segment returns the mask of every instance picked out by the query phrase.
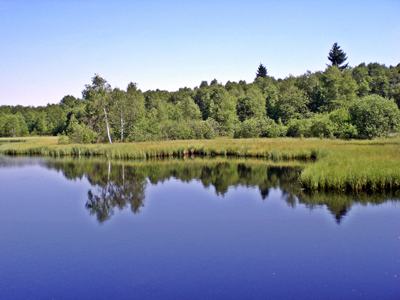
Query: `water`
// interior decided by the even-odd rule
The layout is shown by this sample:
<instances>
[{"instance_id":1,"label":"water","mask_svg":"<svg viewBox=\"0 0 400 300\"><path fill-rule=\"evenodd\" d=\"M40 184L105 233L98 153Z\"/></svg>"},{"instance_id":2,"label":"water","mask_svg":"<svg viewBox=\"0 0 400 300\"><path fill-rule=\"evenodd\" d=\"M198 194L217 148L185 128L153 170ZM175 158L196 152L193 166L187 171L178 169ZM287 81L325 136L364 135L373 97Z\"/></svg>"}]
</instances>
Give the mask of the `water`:
<instances>
[{"instance_id":1,"label":"water","mask_svg":"<svg viewBox=\"0 0 400 300\"><path fill-rule=\"evenodd\" d=\"M328 194L308 195L302 191L297 181L300 168L268 166L263 162L218 160L210 161L191 160L125 164L105 161L24 159L0 158L0 299L275 299L400 299L400 206L395 197L390 195L365 195L351 196Z\"/></svg>"}]
</instances>

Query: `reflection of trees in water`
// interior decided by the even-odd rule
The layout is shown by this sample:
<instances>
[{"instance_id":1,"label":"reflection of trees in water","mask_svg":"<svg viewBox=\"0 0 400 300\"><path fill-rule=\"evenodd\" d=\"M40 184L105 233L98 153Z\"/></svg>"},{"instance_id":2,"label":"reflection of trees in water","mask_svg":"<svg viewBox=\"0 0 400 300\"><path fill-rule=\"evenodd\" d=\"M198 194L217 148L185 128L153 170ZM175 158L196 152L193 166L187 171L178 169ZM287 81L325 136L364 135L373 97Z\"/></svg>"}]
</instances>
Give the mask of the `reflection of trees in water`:
<instances>
[{"instance_id":1,"label":"reflection of trees in water","mask_svg":"<svg viewBox=\"0 0 400 300\"><path fill-rule=\"evenodd\" d=\"M86 207L89 211L91 215L96 215L97 219L102 222L110 218L114 212L114 208L123 209L127 206L130 206L131 211L135 214L139 212L144 203L146 180L143 176L136 176L128 171L131 171L123 165L115 166L119 171L116 177L111 177L111 162L108 163L107 182L103 185L97 185L88 191L88 199L86 205Z\"/></svg>"},{"instance_id":2,"label":"reflection of trees in water","mask_svg":"<svg viewBox=\"0 0 400 300\"><path fill-rule=\"evenodd\" d=\"M131 167L127 167L123 164L111 164L111 162L93 162L89 160L85 161L73 161L55 160L49 162L48 166L56 169L62 172L69 180L86 177L92 187L89 189L87 201L85 205L91 215L95 215L99 222L103 222L109 219L114 213L114 209L122 210L129 206L131 210L134 214L139 213L140 209L144 204L145 190L147 182L146 177L135 168Z\"/></svg>"},{"instance_id":3,"label":"reflection of trees in water","mask_svg":"<svg viewBox=\"0 0 400 300\"><path fill-rule=\"evenodd\" d=\"M248 162L231 160L198 160L191 161L177 160L156 162L152 161L133 164L113 163L109 161L73 160L52 160L48 162L48 167L59 170L69 179L74 179L86 177L92 186L88 193L86 207L91 215L95 215L99 222L103 222L111 217L116 209L122 210L129 206L133 213L138 213L144 204L145 196L145 189L148 181L154 184L173 178L186 182L193 180L198 180L206 187L214 187L216 195L225 195L230 187L238 186L255 187L259 189L262 199L267 199L271 188L279 188L282 193L282 197L289 206L293 207L298 203L304 204L311 209L316 206L325 205L339 223L354 203L382 203L390 196L386 195L353 195L320 193L316 194L305 194L301 187L299 180L301 168L297 167L277 166L269 166L265 163L252 161Z\"/></svg>"},{"instance_id":4,"label":"reflection of trees in water","mask_svg":"<svg viewBox=\"0 0 400 300\"><path fill-rule=\"evenodd\" d=\"M383 193L376 194L366 193L350 194L340 193L329 193L325 192L323 193L319 193L307 194L303 193L299 198L299 202L304 204L311 209L318 206L325 205L332 214L336 220L339 224L348 213L353 205L356 204L366 205L371 204L376 205L384 203L390 201L400 201L400 193L390 193L387 194Z\"/></svg>"}]
</instances>

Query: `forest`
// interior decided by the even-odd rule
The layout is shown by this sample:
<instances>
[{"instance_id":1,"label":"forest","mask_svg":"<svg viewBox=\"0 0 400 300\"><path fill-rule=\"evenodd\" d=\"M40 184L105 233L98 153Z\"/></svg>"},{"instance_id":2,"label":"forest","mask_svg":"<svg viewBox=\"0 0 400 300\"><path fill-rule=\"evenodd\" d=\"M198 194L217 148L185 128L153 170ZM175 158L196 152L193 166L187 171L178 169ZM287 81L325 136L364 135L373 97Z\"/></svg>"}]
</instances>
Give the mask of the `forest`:
<instances>
[{"instance_id":1,"label":"forest","mask_svg":"<svg viewBox=\"0 0 400 300\"><path fill-rule=\"evenodd\" d=\"M352 139L368 139L395 134L400 130L400 64L388 67L378 63L360 64L354 67L348 66L346 54L336 42L328 54L328 64L324 71L308 72L299 76L289 76L283 79L277 79L269 75L266 66L259 64L254 81L249 83L244 81L220 83L215 79L209 82L204 81L194 88L185 87L173 92L161 90L140 91L136 83L129 83L126 89L112 88L106 80L96 73L90 83L85 86L80 99L70 95L64 96L58 104L50 104L44 107L0 106L0 137L36 136L59 136L59 143L85 143L147 141L189 139L211 139L215 137L251 138L256 137L310 137Z\"/></svg>"}]
</instances>

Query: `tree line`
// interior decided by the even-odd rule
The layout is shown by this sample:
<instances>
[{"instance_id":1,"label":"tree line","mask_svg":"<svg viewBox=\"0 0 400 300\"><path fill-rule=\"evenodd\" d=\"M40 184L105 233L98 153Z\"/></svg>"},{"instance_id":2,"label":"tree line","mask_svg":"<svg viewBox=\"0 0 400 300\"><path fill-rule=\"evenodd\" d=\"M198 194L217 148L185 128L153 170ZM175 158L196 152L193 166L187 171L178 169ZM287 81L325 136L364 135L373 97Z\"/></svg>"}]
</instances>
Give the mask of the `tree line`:
<instances>
[{"instance_id":1,"label":"tree line","mask_svg":"<svg viewBox=\"0 0 400 300\"><path fill-rule=\"evenodd\" d=\"M142 92L135 83L129 83L126 89L112 88L106 80L97 73L85 87L80 98L67 95L57 104L52 104L45 107L0 106L0 136L59 135L61 143L81 143L141 141L173 139L208 139L220 136L240 138L263 137L282 137L371 138L388 135L399 130L400 122L400 64L388 67L378 63L360 64L354 67L348 66L346 53L335 42L328 56L329 64L324 71L308 72L299 76L290 76L283 79L277 79L269 75L266 67L262 64L258 67L254 81L250 83L244 81L221 83L214 79L210 82L204 81L196 88L182 88L177 91L151 90Z\"/></svg>"}]
</instances>

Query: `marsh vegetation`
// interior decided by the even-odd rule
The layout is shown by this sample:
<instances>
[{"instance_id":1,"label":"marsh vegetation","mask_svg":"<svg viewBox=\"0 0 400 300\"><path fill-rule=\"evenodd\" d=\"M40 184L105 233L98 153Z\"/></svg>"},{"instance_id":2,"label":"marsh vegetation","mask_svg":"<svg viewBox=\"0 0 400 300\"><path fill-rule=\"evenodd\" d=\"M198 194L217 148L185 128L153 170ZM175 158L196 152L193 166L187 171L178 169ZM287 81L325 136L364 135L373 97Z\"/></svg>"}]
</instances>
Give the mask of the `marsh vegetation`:
<instances>
[{"instance_id":1,"label":"marsh vegetation","mask_svg":"<svg viewBox=\"0 0 400 300\"><path fill-rule=\"evenodd\" d=\"M97 157L126 160L139 159L207 157L217 157L256 158L278 162L288 162L295 161L303 163L300 179L303 188L310 190L333 190L349 192L372 191L392 191L400 189L400 139L396 137L386 139L366 140L353 140L349 141L328 139L297 139L291 138L269 139L231 139L195 140L129 143L101 144L76 144L60 145L56 137L41 137L37 138L27 138L24 142L14 143L0 142L0 153L8 155L22 155L64 157Z\"/></svg>"}]
</instances>

